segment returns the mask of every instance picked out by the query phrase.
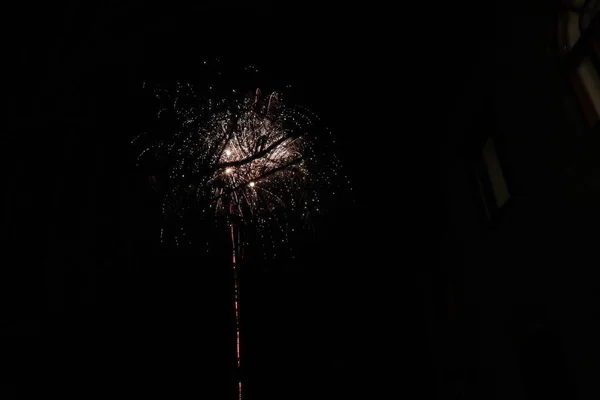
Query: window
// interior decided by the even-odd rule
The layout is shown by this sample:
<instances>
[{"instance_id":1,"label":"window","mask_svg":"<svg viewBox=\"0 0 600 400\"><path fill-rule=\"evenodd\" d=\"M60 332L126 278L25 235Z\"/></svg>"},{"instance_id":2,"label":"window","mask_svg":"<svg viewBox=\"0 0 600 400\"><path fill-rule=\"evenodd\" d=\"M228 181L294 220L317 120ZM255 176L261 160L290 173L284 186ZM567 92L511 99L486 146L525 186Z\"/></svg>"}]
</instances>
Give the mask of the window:
<instances>
[{"instance_id":1,"label":"window","mask_svg":"<svg viewBox=\"0 0 600 400\"><path fill-rule=\"evenodd\" d=\"M506 203L509 199L510 195L500 161L496 152L496 147L493 138L489 137L482 148L481 153L475 165L475 177L477 184L478 195L483 205L484 216L489 221L493 220L499 211Z\"/></svg>"},{"instance_id":2,"label":"window","mask_svg":"<svg viewBox=\"0 0 600 400\"><path fill-rule=\"evenodd\" d=\"M600 42L598 34L600 27L600 16L597 12L600 8L600 0L567 0L559 17L558 30L558 43L559 51L562 57L568 78L573 88L587 122L592 127L598 127L600 118Z\"/></svg>"}]
</instances>

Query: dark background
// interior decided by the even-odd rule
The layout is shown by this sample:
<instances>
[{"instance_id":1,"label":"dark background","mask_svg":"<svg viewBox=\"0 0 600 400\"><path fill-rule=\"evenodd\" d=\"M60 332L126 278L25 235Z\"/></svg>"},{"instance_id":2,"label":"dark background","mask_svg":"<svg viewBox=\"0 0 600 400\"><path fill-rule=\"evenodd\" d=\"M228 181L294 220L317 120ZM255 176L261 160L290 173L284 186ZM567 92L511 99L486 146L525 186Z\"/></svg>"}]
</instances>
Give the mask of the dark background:
<instances>
[{"instance_id":1,"label":"dark background","mask_svg":"<svg viewBox=\"0 0 600 400\"><path fill-rule=\"evenodd\" d=\"M322 116L338 140L340 157L352 182L354 197L340 198L300 245L301 263L265 263L266 271L254 260L256 273L246 275L243 287L247 398L344 398L350 395L376 399L384 396L430 398L452 377L440 375L441 351L433 344L431 328L439 316L430 309L442 309L450 266L469 258L448 231L448 210L454 208L453 192L445 182L446 154L466 125L492 129L498 104L518 97L498 89L511 70L501 60L522 58L520 36L511 36L509 16L522 10L478 4L432 4L421 7L370 5L314 7L303 5L155 7L139 2L112 6L67 4L17 12L7 31L9 46L6 105L10 133L2 136L4 188L1 330L8 336L42 336L48 343L18 358L16 393L51 389L66 396L83 397L105 394L180 396L189 393L208 398L225 398L232 383L231 280L220 256L199 259L193 251L168 251L158 248L159 199L132 165L134 154L129 143L146 117L140 85L146 79L193 79L201 62L216 55L233 64L254 64L276 80L291 81L305 104ZM490 88L483 97L463 99L468 85ZM473 317L464 337L477 339L477 317ZM523 8L535 15L537 4ZM478 105L478 114L467 111Z\"/></svg>"},{"instance_id":2,"label":"dark background","mask_svg":"<svg viewBox=\"0 0 600 400\"><path fill-rule=\"evenodd\" d=\"M143 127L139 120L146 117L140 86L145 79L193 79L200 62L216 55L233 64L254 64L280 79L293 82L306 106L321 114L339 140L339 154L353 183L356 199L342 198L328 210L313 240L305 240L303 262L288 266L272 263L269 271L248 276L244 289L248 398L339 397L348 392L380 390L366 382L390 379L395 364L402 363L420 378L420 366L429 363L421 321L421 300L414 296L416 266L427 262L404 254L405 241L431 247L427 215L417 228L403 221L410 212L404 198L423 197L412 189L414 177L398 159L411 154L405 138L432 129L423 121L402 122L405 104L427 101L398 57L407 53L383 11L327 10L305 7L195 7L191 9L154 8L140 3L113 7L66 5L17 12L7 85L11 88L7 103L11 134L3 136L5 184L3 223L2 330L8 335L42 336L51 342L31 357L42 367L16 369L18 394L48 386L66 394L127 392L132 395L193 393L212 398L225 398L231 381L231 281L222 259L196 263L193 254L158 249L158 199L133 166L134 154L128 143Z\"/></svg>"}]
</instances>

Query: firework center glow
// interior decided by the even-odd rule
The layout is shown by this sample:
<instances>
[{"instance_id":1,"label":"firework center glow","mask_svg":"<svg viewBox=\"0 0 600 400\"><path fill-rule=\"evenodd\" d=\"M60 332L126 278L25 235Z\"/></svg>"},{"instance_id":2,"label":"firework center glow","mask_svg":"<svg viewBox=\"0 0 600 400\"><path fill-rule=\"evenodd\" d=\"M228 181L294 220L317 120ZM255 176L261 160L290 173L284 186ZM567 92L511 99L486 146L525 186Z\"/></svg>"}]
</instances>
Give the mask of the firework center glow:
<instances>
[{"instance_id":1,"label":"firework center glow","mask_svg":"<svg viewBox=\"0 0 600 400\"><path fill-rule=\"evenodd\" d=\"M284 103L281 93L273 92L266 96L257 88L255 95L214 97L212 91L207 99L198 97L191 86L178 84L176 93L159 87L154 92L162 104L159 112L172 108L176 113L179 126L164 139L143 150L138 159L145 153L154 154L160 162L167 161L171 164L163 181L166 190L162 205L165 222L177 224L198 205L207 216L223 216L234 215L246 224L255 226L259 231L276 230L286 235L287 225L284 209L299 213L306 222L318 203L317 188L330 185L339 168L335 163L317 167L316 157L324 158L319 143L327 144L326 131L321 130L314 115L303 107ZM178 229L173 231L177 240L182 231Z\"/></svg>"}]
</instances>

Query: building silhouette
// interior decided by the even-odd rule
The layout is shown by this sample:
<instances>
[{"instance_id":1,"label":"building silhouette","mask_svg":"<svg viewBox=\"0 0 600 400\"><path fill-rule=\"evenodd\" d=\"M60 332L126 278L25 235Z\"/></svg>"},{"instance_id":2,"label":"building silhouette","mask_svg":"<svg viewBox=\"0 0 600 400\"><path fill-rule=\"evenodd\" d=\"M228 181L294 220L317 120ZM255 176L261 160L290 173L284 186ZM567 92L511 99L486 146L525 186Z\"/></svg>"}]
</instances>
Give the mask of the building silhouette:
<instances>
[{"instance_id":1,"label":"building silhouette","mask_svg":"<svg viewBox=\"0 0 600 400\"><path fill-rule=\"evenodd\" d=\"M455 398L540 399L554 397L591 400L600 396L596 382L600 372L600 348L595 338L600 337L596 261L598 236L596 227L600 219L600 133L598 125L600 85L598 2L580 1L569 4L537 5L536 11L500 14L496 47L479 66L459 96L452 114L450 145L444 149L441 164L450 227L444 239L442 263L433 282L430 331L440 391Z\"/></svg>"}]
</instances>

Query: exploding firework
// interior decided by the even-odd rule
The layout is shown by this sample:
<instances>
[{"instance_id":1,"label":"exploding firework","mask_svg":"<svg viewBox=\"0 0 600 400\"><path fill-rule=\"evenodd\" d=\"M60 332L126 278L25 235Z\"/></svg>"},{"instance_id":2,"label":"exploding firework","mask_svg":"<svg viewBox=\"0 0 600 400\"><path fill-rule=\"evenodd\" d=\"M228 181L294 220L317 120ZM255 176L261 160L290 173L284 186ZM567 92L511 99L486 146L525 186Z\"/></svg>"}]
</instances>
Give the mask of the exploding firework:
<instances>
[{"instance_id":1,"label":"exploding firework","mask_svg":"<svg viewBox=\"0 0 600 400\"><path fill-rule=\"evenodd\" d=\"M232 267L234 278L234 305L236 325L236 347L237 369L241 371L238 264L243 246L240 240L240 227L256 227L263 242L268 237L275 244L273 230L279 234L279 243L286 243L290 216L295 215L306 221L313 212L319 212L320 204L318 193L326 186L330 186L340 169L337 159L329 150L329 132L322 127L317 117L304 108L287 104L282 93L277 91L264 95L259 88L240 97L233 89L226 94L216 95L211 84L205 93L198 95L193 85L177 83L174 88L158 86L153 93L159 102L159 129L165 137L144 148L137 159L138 165L149 155L153 155L155 171L150 180L155 189L164 193L162 212L164 223L160 238L173 237L176 244L187 238L187 228L200 226L204 222L224 222L230 229L232 249ZM242 380L240 375L237 388L238 399L242 400ZM142 138L138 137L132 142L136 143Z\"/></svg>"},{"instance_id":2,"label":"exploding firework","mask_svg":"<svg viewBox=\"0 0 600 400\"><path fill-rule=\"evenodd\" d=\"M159 102L158 120L166 121L162 126L168 126L166 138L160 139L140 152L138 165L149 155L163 167L163 173L153 174L151 179L155 189L165 191L162 209L164 223L161 238L171 237L178 244L188 237L186 226L190 226L190 221L214 221L235 219L237 224L256 227L261 237L270 237L274 250L277 242L286 244L291 215L298 215L297 220L308 221L311 215L320 211L319 191L325 186L332 184L332 178L338 174L340 167L333 153L325 157L331 143L330 134L320 123L319 118L303 107L286 104L282 92L273 92L265 95L259 88L239 97L234 89L225 95L218 96L211 92L212 85L200 96L192 84L177 83L174 87L157 86L154 93Z\"/></svg>"}]
</instances>

